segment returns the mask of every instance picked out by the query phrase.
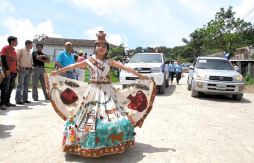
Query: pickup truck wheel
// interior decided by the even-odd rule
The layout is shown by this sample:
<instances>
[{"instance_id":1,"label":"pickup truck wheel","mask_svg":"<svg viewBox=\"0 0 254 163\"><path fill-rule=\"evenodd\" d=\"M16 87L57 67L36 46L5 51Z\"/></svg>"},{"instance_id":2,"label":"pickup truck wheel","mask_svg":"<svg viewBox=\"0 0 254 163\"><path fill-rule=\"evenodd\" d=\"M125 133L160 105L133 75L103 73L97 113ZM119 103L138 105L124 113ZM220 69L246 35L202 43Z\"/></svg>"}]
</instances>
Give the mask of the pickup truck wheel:
<instances>
[{"instance_id":1,"label":"pickup truck wheel","mask_svg":"<svg viewBox=\"0 0 254 163\"><path fill-rule=\"evenodd\" d=\"M189 90L191 90L191 85L189 83L189 79L188 77L187 84L187 90L191 91Z\"/></svg>"},{"instance_id":2,"label":"pickup truck wheel","mask_svg":"<svg viewBox=\"0 0 254 163\"><path fill-rule=\"evenodd\" d=\"M127 86L123 84L122 87L122 89L125 89L126 87Z\"/></svg>"},{"instance_id":3,"label":"pickup truck wheel","mask_svg":"<svg viewBox=\"0 0 254 163\"><path fill-rule=\"evenodd\" d=\"M165 80L161 86L159 86L159 92L160 94L164 94L165 90Z\"/></svg>"},{"instance_id":4,"label":"pickup truck wheel","mask_svg":"<svg viewBox=\"0 0 254 163\"><path fill-rule=\"evenodd\" d=\"M169 87L169 78L164 82L166 82L165 85L165 87Z\"/></svg>"},{"instance_id":5,"label":"pickup truck wheel","mask_svg":"<svg viewBox=\"0 0 254 163\"><path fill-rule=\"evenodd\" d=\"M199 96L199 92L195 90L194 89L193 83L192 81L191 88L191 96L194 97L198 97Z\"/></svg>"},{"instance_id":6,"label":"pickup truck wheel","mask_svg":"<svg viewBox=\"0 0 254 163\"><path fill-rule=\"evenodd\" d=\"M242 101L241 100L243 96L243 94L235 94L237 95L233 95L233 99L238 101Z\"/></svg>"}]
</instances>

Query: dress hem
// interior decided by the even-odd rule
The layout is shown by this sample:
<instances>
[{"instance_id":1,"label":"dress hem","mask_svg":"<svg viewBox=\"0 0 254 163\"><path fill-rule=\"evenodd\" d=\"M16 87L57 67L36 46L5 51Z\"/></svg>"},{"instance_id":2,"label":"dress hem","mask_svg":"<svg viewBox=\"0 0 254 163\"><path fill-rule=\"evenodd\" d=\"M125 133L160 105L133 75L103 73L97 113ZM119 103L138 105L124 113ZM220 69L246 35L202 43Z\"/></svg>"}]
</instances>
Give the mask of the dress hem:
<instances>
[{"instance_id":1,"label":"dress hem","mask_svg":"<svg viewBox=\"0 0 254 163\"><path fill-rule=\"evenodd\" d=\"M64 152L72 154L80 155L84 157L100 157L102 156L115 154L122 153L124 152L126 147L131 147L135 145L135 141L133 138L132 140L128 140L123 144L110 147L99 147L95 149L81 149L77 146L79 145L62 145L63 151Z\"/></svg>"}]
</instances>

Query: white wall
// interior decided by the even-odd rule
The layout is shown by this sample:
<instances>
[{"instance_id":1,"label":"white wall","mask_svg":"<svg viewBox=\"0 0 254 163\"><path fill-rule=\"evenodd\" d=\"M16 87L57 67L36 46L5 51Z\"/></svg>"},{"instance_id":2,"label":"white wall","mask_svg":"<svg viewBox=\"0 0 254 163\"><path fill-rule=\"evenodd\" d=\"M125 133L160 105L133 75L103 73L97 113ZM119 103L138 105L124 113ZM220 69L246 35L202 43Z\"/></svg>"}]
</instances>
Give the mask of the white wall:
<instances>
[{"instance_id":1,"label":"white wall","mask_svg":"<svg viewBox=\"0 0 254 163\"><path fill-rule=\"evenodd\" d=\"M53 57L55 51L56 57L58 57L56 56L60 53L59 52L64 50L66 48L63 46L57 46L47 45L43 45L43 50L42 52L47 55L51 57L50 58L51 62L53 62ZM90 55L91 54L93 54L94 48L92 47L88 47L74 46L73 48L75 49L73 50L79 52L81 50L85 53L83 54L87 53L88 58ZM35 48L36 45L34 44L33 50L36 50L36 46Z\"/></svg>"}]
</instances>

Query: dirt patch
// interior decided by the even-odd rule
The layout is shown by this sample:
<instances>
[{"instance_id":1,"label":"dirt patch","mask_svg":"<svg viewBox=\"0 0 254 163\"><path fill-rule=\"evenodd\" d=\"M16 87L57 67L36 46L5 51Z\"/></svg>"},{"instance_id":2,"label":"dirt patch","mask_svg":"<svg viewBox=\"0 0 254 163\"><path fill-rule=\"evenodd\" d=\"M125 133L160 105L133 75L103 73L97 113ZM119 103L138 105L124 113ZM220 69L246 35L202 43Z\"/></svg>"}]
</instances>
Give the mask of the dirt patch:
<instances>
[{"instance_id":1,"label":"dirt patch","mask_svg":"<svg viewBox=\"0 0 254 163\"><path fill-rule=\"evenodd\" d=\"M245 88L245 93L250 93L254 94L254 85L246 85Z\"/></svg>"}]
</instances>

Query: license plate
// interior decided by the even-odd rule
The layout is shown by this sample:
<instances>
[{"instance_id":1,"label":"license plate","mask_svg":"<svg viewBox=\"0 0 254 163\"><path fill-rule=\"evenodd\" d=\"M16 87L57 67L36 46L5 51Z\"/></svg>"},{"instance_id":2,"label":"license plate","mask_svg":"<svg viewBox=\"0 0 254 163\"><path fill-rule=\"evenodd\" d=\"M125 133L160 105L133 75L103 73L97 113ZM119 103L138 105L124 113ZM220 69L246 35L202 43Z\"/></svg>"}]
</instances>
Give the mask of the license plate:
<instances>
[{"instance_id":1,"label":"license plate","mask_svg":"<svg viewBox=\"0 0 254 163\"><path fill-rule=\"evenodd\" d=\"M219 90L226 90L226 86L224 85L217 85L216 89Z\"/></svg>"}]
</instances>

